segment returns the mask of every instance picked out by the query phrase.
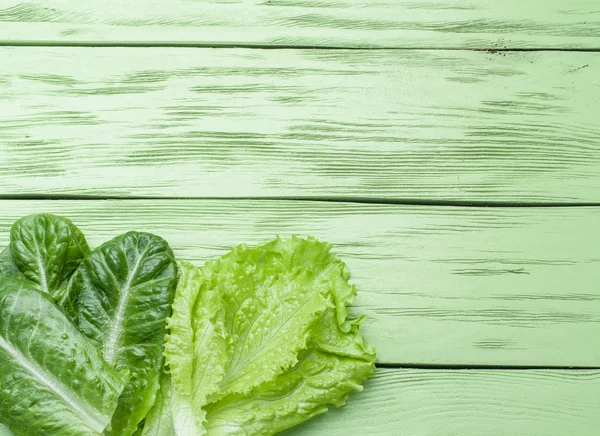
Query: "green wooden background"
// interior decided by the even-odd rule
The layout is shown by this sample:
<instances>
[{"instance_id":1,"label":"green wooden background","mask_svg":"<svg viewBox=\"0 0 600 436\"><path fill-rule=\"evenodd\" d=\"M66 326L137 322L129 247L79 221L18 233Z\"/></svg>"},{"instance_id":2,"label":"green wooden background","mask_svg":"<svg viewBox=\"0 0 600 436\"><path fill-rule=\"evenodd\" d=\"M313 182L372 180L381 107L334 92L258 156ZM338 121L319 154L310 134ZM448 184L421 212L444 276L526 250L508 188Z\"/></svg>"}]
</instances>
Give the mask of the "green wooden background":
<instances>
[{"instance_id":1,"label":"green wooden background","mask_svg":"<svg viewBox=\"0 0 600 436\"><path fill-rule=\"evenodd\" d=\"M378 349L379 369L363 393L353 395L347 405L286 433L295 436L364 434L382 436L598 436L600 429L600 155L600 3L596 0L139 0L122 1L0 0L0 246L7 245L9 225L21 215L46 211L68 216L85 231L93 245L129 229L149 230L168 238L180 259L200 264L241 242L255 243L281 235L312 235L333 243L338 254L348 263L359 290L356 311L367 314L363 332Z\"/></svg>"}]
</instances>

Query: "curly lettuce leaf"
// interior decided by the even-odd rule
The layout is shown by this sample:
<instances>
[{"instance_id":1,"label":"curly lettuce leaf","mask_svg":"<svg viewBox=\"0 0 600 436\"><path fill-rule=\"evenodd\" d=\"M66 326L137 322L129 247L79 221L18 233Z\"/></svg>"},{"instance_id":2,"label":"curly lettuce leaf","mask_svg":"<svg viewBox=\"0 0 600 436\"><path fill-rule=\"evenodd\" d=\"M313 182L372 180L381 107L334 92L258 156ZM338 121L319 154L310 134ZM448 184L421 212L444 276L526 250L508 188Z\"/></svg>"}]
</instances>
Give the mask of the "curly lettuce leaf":
<instances>
[{"instance_id":1,"label":"curly lettuce leaf","mask_svg":"<svg viewBox=\"0 0 600 436\"><path fill-rule=\"evenodd\" d=\"M338 272L336 266L330 262L330 246L312 239L306 240L296 237L286 241L280 239L252 248L242 244L216 261L207 263L203 269L206 276L207 288L216 290L223 300L225 312L225 327L230 336L228 351L229 362L221 387L221 396L237 393L247 394L255 387L274 378L297 363L297 353L306 346L310 330L325 311L333 305L330 294L331 278Z\"/></svg>"},{"instance_id":2,"label":"curly lettuce leaf","mask_svg":"<svg viewBox=\"0 0 600 436\"><path fill-rule=\"evenodd\" d=\"M249 395L233 394L207 407L207 428L209 436L249 436L253 435L268 436L292 427L328 410L329 405L342 407L351 391L361 391L363 382L374 374L376 352L366 341L358 329L362 319L348 320L347 306L352 303L356 294L356 287L348 285L349 271L341 261L331 258L330 263L334 265L336 273L331 275L329 282L331 295L336 307L328 309L311 331L308 347L300 353L298 363L290 370L256 388Z\"/></svg>"},{"instance_id":3,"label":"curly lettuce leaf","mask_svg":"<svg viewBox=\"0 0 600 436\"><path fill-rule=\"evenodd\" d=\"M223 379L228 359L227 350L227 336L224 323L225 313L220 295L209 287L204 272L183 261L180 265L181 274L173 306L173 313L168 322L170 334L166 336L165 354L172 382L177 388L172 396L172 404L175 428L178 435L200 436L206 434L203 425L205 419L203 407L207 404L209 398L220 391L220 384Z\"/></svg>"},{"instance_id":4,"label":"curly lettuce leaf","mask_svg":"<svg viewBox=\"0 0 600 436\"><path fill-rule=\"evenodd\" d=\"M29 282L39 290L50 295L58 302L63 299L68 279L88 254L90 250L84 236L78 228L68 219L50 214L38 214L27 216L17 221L12 227L9 247L3 251L0 257L0 275L21 279Z\"/></svg>"},{"instance_id":5,"label":"curly lettuce leaf","mask_svg":"<svg viewBox=\"0 0 600 436\"><path fill-rule=\"evenodd\" d=\"M326 410L329 405L341 406L351 391L361 389L360 384L373 373L375 355L358 330L360 320L347 320L347 307L354 299L357 290L348 284L349 272L343 263L330 254L331 246L313 238L305 239L295 237L287 241L277 240L252 248L241 245L228 254L198 270L186 264L182 265L182 274L174 304L165 354L171 371L172 385L168 397L170 405L161 405L163 414L170 414L175 425L155 434L160 436L215 435L235 434L252 435L269 435L290 427ZM145 431L152 432L158 420L148 420Z\"/></svg>"},{"instance_id":6,"label":"curly lettuce leaf","mask_svg":"<svg viewBox=\"0 0 600 436\"><path fill-rule=\"evenodd\" d=\"M138 425L152 407L159 385L163 359L164 331L176 285L176 265L173 254L166 241L155 235L137 232L129 232L102 245L93 251L79 267L70 280L64 305L78 328L94 342L107 362L121 368L127 368L131 373L131 379L120 398L118 407L113 417L111 425L105 434L113 436L129 436L137 430Z\"/></svg>"},{"instance_id":7,"label":"curly lettuce leaf","mask_svg":"<svg viewBox=\"0 0 600 436\"><path fill-rule=\"evenodd\" d=\"M40 292L26 282L2 278L0 282L0 382L0 420L18 435L39 436L85 436L100 435L110 422L128 378L127 371L117 371L102 358L99 352L86 336L81 334L54 303L49 295Z\"/></svg>"},{"instance_id":8,"label":"curly lettuce leaf","mask_svg":"<svg viewBox=\"0 0 600 436\"><path fill-rule=\"evenodd\" d=\"M207 408L207 428L209 436L249 436L254 435L269 436L292 427L328 410L329 404L340 408L345 402L350 392L362 390L361 383L373 374L373 364L366 361L324 353L315 348L301 354L298 364L291 370L279 376L271 382L266 383L248 395L235 394L225 398Z\"/></svg>"}]
</instances>

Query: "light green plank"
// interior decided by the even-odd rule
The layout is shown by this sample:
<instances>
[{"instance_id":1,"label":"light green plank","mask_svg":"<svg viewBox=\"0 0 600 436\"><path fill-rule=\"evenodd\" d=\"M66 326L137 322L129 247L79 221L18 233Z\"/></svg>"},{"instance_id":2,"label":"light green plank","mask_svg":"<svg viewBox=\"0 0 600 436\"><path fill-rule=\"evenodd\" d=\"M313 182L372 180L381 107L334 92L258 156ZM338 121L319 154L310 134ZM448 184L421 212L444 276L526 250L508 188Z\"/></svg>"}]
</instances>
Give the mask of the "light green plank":
<instances>
[{"instance_id":1,"label":"light green plank","mask_svg":"<svg viewBox=\"0 0 600 436\"><path fill-rule=\"evenodd\" d=\"M175 197L265 197L274 196L459 201L558 202L600 202L600 53L512 53L504 55L477 52L401 51L90 48L13 48L0 48L0 195L35 194L137 195Z\"/></svg>"},{"instance_id":2,"label":"light green plank","mask_svg":"<svg viewBox=\"0 0 600 436\"><path fill-rule=\"evenodd\" d=\"M499 436L516 435L539 436L596 436L600 421L598 406L600 402L600 371L473 371L379 370L374 378L366 382L364 392L352 394L346 405L280 434L284 436L344 436L356 434L378 436L402 435L409 436ZM12 434L0 425L0 435L7 436Z\"/></svg>"},{"instance_id":3,"label":"light green plank","mask_svg":"<svg viewBox=\"0 0 600 436\"><path fill-rule=\"evenodd\" d=\"M351 397L347 405L339 410L334 410L292 430L280 434L284 436L344 436L356 434L374 436L526 436L597 436L600 425L600 372L552 371L432 371L408 370L387 370L379 372L375 379L367 383L364 391Z\"/></svg>"},{"instance_id":4,"label":"light green plank","mask_svg":"<svg viewBox=\"0 0 600 436\"><path fill-rule=\"evenodd\" d=\"M125 2L107 1L34 0L30 1L4 0L0 2L0 43L87 44L91 43L146 44L241 45L341 47L356 47L513 48L600 48L600 11L595 0L444 0L227 0L200 1L178 0L129 0Z\"/></svg>"},{"instance_id":5,"label":"light green plank","mask_svg":"<svg viewBox=\"0 0 600 436\"><path fill-rule=\"evenodd\" d=\"M179 258L200 264L242 242L253 244L281 235L313 235L334 244L335 250L347 263L359 289L358 310L368 315L363 332L377 349L380 362L402 364L568 366L600 367L600 233L596 231L600 218L600 208L462 208L412 207L315 202L251 201L133 201L0 201L0 247L7 243L10 224L22 215L44 211L66 215L82 228L93 246L118 234L133 229L158 233L169 240Z\"/></svg>"}]
</instances>

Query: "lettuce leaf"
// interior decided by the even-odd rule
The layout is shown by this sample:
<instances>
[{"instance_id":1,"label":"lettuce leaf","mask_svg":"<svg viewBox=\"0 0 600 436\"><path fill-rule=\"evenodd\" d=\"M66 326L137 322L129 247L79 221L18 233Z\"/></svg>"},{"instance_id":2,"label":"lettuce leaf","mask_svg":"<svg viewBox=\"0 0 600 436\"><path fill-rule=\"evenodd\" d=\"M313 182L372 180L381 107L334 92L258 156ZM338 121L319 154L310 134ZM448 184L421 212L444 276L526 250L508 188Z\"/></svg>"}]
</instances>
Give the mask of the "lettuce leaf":
<instances>
[{"instance_id":1,"label":"lettuce leaf","mask_svg":"<svg viewBox=\"0 0 600 436\"><path fill-rule=\"evenodd\" d=\"M119 368L127 368L131 373L131 379L122 394L107 435L131 436L154 403L163 364L164 331L176 285L176 265L173 254L166 241L155 235L137 232L128 232L96 248L74 273L68 285L64 306L80 331L92 340L100 350L105 360Z\"/></svg>"},{"instance_id":2,"label":"lettuce leaf","mask_svg":"<svg viewBox=\"0 0 600 436\"><path fill-rule=\"evenodd\" d=\"M207 428L209 436L242 435L255 435L268 436L292 427L328 410L329 405L342 407L351 391L362 391L361 383L374 374L375 351L366 341L358 329L362 319L351 321L347 319L347 306L352 303L356 294L356 287L348 285L349 271L340 260L329 258L336 273L329 275L330 294L336 306L327 310L311 330L308 347L300 353L297 364L291 369L255 389L248 395L230 395L207 407Z\"/></svg>"},{"instance_id":3,"label":"lettuce leaf","mask_svg":"<svg viewBox=\"0 0 600 436\"><path fill-rule=\"evenodd\" d=\"M375 353L358 331L360 320L349 320L347 307L355 297L356 289L348 284L349 272L343 263L330 254L331 245L312 239L293 238L284 242L280 239L252 248L241 245L228 254L198 270L187 264L181 264L182 271L170 321L165 352L172 379L171 389L162 395L163 400L154 409L146 423L144 435L161 436L216 435L270 435L295 425L327 410L328 405L342 406L351 391L362 389L360 383L373 374ZM159 433L154 431L157 426L171 419L174 426L164 425Z\"/></svg>"},{"instance_id":4,"label":"lettuce leaf","mask_svg":"<svg viewBox=\"0 0 600 436\"><path fill-rule=\"evenodd\" d=\"M142 436L178 436L175 430L174 421L172 410L173 409L172 400L172 392L171 381L169 375L165 373L161 379L160 389L157 394L155 404L146 417L143 429Z\"/></svg>"},{"instance_id":5,"label":"lettuce leaf","mask_svg":"<svg viewBox=\"0 0 600 436\"><path fill-rule=\"evenodd\" d=\"M247 394L255 387L272 379L296 363L298 352L306 346L311 328L325 311L333 305L330 294L331 280L338 272L335 264L329 261L329 247L316 241L294 238L287 241L279 239L251 249L245 245L240 245L231 252L214 262L210 262L204 267L208 289L215 289L222 298L225 310L225 328L231 334L227 351L229 362L222 384L221 396L237 393Z\"/></svg>"},{"instance_id":6,"label":"lettuce leaf","mask_svg":"<svg viewBox=\"0 0 600 436\"><path fill-rule=\"evenodd\" d=\"M172 395L172 410L174 426L178 435L200 436L206 433L202 424L205 420L203 408L207 403L209 398L220 391L220 384L223 380L228 359L227 348L227 336L224 323L225 312L220 295L209 284L205 271L198 270L190 264L183 262L180 265L181 274L173 307L173 313L168 323L170 334L166 337L165 353L170 370L172 382L177 388Z\"/></svg>"},{"instance_id":7,"label":"lettuce leaf","mask_svg":"<svg viewBox=\"0 0 600 436\"><path fill-rule=\"evenodd\" d=\"M0 420L18 435L39 436L85 436L100 435L110 422L128 378L127 371L118 371L103 360L95 346L78 331L51 299L50 295L40 292L27 282L1 278L0 283L0 384Z\"/></svg>"},{"instance_id":8,"label":"lettuce leaf","mask_svg":"<svg viewBox=\"0 0 600 436\"><path fill-rule=\"evenodd\" d=\"M2 424L0 424L0 436L14 436L14 434L9 428Z\"/></svg>"},{"instance_id":9,"label":"lettuce leaf","mask_svg":"<svg viewBox=\"0 0 600 436\"><path fill-rule=\"evenodd\" d=\"M0 275L21 279L29 282L37 289L52 296L56 302L60 302L64 296L68 280L71 275L89 253L89 248L84 236L78 228L68 219L50 214L38 214L27 216L19 220L12 226L11 231L10 245L0 255Z\"/></svg>"},{"instance_id":10,"label":"lettuce leaf","mask_svg":"<svg viewBox=\"0 0 600 436\"><path fill-rule=\"evenodd\" d=\"M301 353L298 364L291 370L279 376L274 380L263 385L248 395L233 394L207 407L207 428L209 436L224 436L271 435L292 427L328 410L328 405L339 407L344 404L350 392L362 390L361 383L373 374L373 367L372 363L351 358L324 353L316 349Z\"/></svg>"}]
</instances>

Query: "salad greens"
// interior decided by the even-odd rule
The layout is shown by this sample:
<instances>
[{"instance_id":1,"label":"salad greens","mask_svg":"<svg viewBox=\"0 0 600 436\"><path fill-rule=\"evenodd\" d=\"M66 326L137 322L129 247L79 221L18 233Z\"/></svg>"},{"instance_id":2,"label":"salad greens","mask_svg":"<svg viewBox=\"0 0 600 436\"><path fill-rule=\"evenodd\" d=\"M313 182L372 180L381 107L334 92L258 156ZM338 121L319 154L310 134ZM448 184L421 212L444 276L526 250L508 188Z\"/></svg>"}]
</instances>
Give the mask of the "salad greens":
<instances>
[{"instance_id":1,"label":"salad greens","mask_svg":"<svg viewBox=\"0 0 600 436\"><path fill-rule=\"evenodd\" d=\"M270 435L293 426L327 410L328 405L342 406L351 391L362 390L360 384L373 374L375 353L357 329L362 319L348 320L347 307L353 300L357 290L348 284L349 272L343 263L330 254L331 246L311 238L307 240L295 237L287 241L279 239L254 248L241 245L225 256L198 269L184 262L170 321L165 354L172 381L164 381L159 402L146 421L144 435ZM171 420L172 428L165 428Z\"/></svg>"},{"instance_id":2,"label":"salad greens","mask_svg":"<svg viewBox=\"0 0 600 436\"><path fill-rule=\"evenodd\" d=\"M10 244L0 256L0 274L28 281L39 290L52 296L56 302L63 298L68 279L89 252L89 248L84 236L78 228L68 219L47 214L40 214L25 217L16 222L11 229L11 239Z\"/></svg>"},{"instance_id":3,"label":"salad greens","mask_svg":"<svg viewBox=\"0 0 600 436\"><path fill-rule=\"evenodd\" d=\"M151 233L128 232L90 250L82 232L68 219L47 214L25 216L12 226L10 244L0 255L0 415L0 434L5 435L9 427L14 436L172 436L271 435L298 424L334 406L343 406L351 392L363 390L361 384L374 373L375 352L358 330L363 317L351 320L348 310L356 295L355 287L348 284L349 272L345 264L330 253L332 246L312 238L277 239L253 248L243 245L199 268L182 261L178 267L167 241Z\"/></svg>"},{"instance_id":4,"label":"salad greens","mask_svg":"<svg viewBox=\"0 0 600 436\"><path fill-rule=\"evenodd\" d=\"M65 316L46 294L39 291L26 282L3 279L0 283L0 384L0 415L3 422L19 434L34 436L56 435L73 436L100 435L110 422L128 378L128 372L117 370L103 360L98 350Z\"/></svg>"},{"instance_id":5,"label":"salad greens","mask_svg":"<svg viewBox=\"0 0 600 436\"><path fill-rule=\"evenodd\" d=\"M118 368L127 368L131 373L131 379L120 399L118 407L107 435L131 435L153 405L159 385L163 358L164 329L176 286L176 265L174 256L167 242L158 236L146 233L129 232L108 242L93 250L72 276L68 286L64 306L77 327L97 346L105 360Z\"/></svg>"}]
</instances>

